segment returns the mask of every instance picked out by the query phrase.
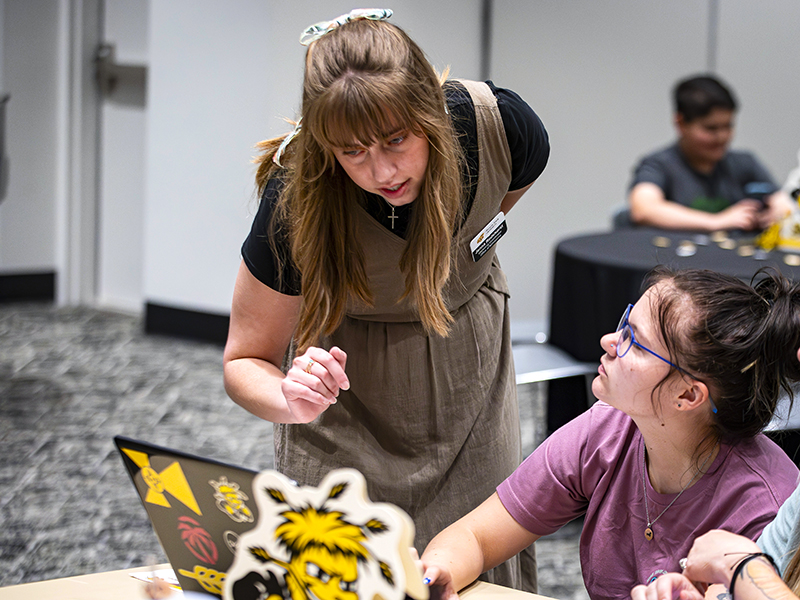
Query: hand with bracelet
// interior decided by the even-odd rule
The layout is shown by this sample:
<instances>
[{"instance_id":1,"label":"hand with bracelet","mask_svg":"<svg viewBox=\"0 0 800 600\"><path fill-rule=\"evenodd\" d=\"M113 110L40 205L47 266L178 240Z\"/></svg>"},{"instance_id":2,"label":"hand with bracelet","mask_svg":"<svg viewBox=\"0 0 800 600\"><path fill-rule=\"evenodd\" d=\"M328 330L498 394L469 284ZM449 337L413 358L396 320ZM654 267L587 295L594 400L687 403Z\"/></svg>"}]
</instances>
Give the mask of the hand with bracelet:
<instances>
[{"instance_id":1,"label":"hand with bracelet","mask_svg":"<svg viewBox=\"0 0 800 600\"><path fill-rule=\"evenodd\" d=\"M721 530L712 530L696 539L685 560L683 574L692 581L709 584L720 583L730 588L731 578L736 567L743 558L749 554L761 552L760 548L750 539Z\"/></svg>"},{"instance_id":2,"label":"hand with bracelet","mask_svg":"<svg viewBox=\"0 0 800 600\"><path fill-rule=\"evenodd\" d=\"M683 574L673 573L663 575L647 586L637 586L632 592L633 600L670 600L677 597L683 600L701 600L710 584L723 584L728 588L734 600L759 600L767 598L793 600L797 598L782 580L771 558L762 552L753 541L745 537L721 530L712 530L696 539L687 557L680 562L684 568Z\"/></svg>"}]
</instances>

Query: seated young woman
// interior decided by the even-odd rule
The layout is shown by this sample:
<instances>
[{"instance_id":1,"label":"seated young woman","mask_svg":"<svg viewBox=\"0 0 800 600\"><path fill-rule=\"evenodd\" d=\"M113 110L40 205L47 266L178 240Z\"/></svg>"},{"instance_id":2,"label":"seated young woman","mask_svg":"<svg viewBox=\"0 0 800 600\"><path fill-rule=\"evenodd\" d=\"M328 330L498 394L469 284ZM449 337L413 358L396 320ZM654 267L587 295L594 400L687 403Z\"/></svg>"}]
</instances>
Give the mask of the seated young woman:
<instances>
[{"instance_id":1,"label":"seated young woman","mask_svg":"<svg viewBox=\"0 0 800 600\"><path fill-rule=\"evenodd\" d=\"M800 378L800 364L789 355L800 345L800 294L797 287L771 272L753 287L731 277L707 271L668 271L661 268L652 273L642 298L626 310L616 332L605 335L600 341L605 353L591 388L599 401L589 410L550 436L484 503L433 538L421 558L426 582L444 587L444 598L457 598L456 592L487 570L580 515L586 515L579 547L583 574L588 593L594 599L628 597L633 586L675 569L698 535L719 527L755 539L795 488L799 471L784 452L760 432L771 420L780 390Z\"/></svg>"},{"instance_id":2,"label":"seated young woman","mask_svg":"<svg viewBox=\"0 0 800 600\"><path fill-rule=\"evenodd\" d=\"M796 600L800 594L800 555L797 551L800 544L800 485L780 508L775 519L767 525L755 544L751 539L724 530L714 530L701 536L695 540L685 560L680 564L684 572L664 574L648 585L639 585L631 591L632 600L668 600L679 597L685 600L699 600L704 597L710 585L721 584L728 588L735 600ZM800 362L800 348L796 359Z\"/></svg>"}]
</instances>

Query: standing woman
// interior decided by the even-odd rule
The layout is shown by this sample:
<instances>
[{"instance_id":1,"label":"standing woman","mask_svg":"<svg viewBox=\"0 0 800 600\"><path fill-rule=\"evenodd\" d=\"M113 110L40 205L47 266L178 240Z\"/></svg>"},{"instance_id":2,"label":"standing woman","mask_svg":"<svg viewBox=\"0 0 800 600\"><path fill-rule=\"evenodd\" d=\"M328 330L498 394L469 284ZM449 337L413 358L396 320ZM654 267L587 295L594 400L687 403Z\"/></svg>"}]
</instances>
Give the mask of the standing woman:
<instances>
[{"instance_id":1,"label":"standing woman","mask_svg":"<svg viewBox=\"0 0 800 600\"><path fill-rule=\"evenodd\" d=\"M513 471L520 459L519 426L507 307L508 288L492 246L469 247L500 211L506 213L544 169L549 151L546 132L536 115L515 93L484 83L453 81L442 83L420 49L401 29L386 22L391 10L363 10L308 28L301 120L289 136L264 142L257 179L262 198L253 227L242 248L243 260L236 283L224 360L226 390L235 401L253 413L275 423L276 469L302 484L315 485L334 467L355 467L365 475L371 500L396 503L413 517L420 551L440 528L471 510ZM517 568L508 562L491 580L508 585L521 585ZM280 369L288 350L294 359Z\"/></svg>"}]
</instances>

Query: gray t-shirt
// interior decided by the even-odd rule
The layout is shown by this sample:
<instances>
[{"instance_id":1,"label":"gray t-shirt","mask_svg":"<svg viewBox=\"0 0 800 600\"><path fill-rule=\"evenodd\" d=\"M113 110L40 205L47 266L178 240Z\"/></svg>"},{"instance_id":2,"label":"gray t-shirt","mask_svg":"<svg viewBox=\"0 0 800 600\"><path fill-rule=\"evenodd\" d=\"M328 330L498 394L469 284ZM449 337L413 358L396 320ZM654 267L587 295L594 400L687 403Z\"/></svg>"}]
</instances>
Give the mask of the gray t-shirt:
<instances>
[{"instance_id":1,"label":"gray t-shirt","mask_svg":"<svg viewBox=\"0 0 800 600\"><path fill-rule=\"evenodd\" d=\"M800 542L800 523L797 518L800 513L800 487L798 487L786 502L781 506L775 519L767 525L757 543L762 550L774 558L783 576Z\"/></svg>"},{"instance_id":2,"label":"gray t-shirt","mask_svg":"<svg viewBox=\"0 0 800 600\"><path fill-rule=\"evenodd\" d=\"M677 144L668 147L643 158L635 169L630 189L639 183L646 182L655 184L664 191L665 198L691 208L716 213L745 198L765 197L778 189L769 173L751 153L742 151L729 151L710 174L699 173L690 166Z\"/></svg>"}]
</instances>

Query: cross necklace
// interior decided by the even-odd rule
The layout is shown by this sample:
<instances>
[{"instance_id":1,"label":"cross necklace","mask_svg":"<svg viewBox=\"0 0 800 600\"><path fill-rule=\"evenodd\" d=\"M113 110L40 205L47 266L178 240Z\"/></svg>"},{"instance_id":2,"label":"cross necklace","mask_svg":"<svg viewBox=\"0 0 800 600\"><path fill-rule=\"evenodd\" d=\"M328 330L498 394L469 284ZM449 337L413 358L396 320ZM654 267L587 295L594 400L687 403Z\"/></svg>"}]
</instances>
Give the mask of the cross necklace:
<instances>
[{"instance_id":1,"label":"cross necklace","mask_svg":"<svg viewBox=\"0 0 800 600\"><path fill-rule=\"evenodd\" d=\"M384 198L385 203L391 208L391 214L386 217L391 220L391 229L394 230L395 222L396 219L399 218L395 213L395 206L390 203Z\"/></svg>"}]
</instances>

